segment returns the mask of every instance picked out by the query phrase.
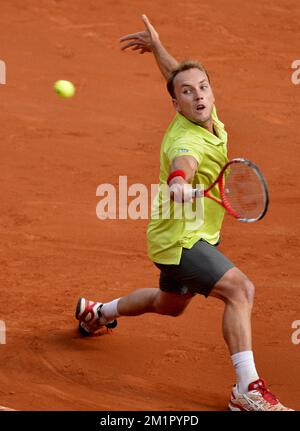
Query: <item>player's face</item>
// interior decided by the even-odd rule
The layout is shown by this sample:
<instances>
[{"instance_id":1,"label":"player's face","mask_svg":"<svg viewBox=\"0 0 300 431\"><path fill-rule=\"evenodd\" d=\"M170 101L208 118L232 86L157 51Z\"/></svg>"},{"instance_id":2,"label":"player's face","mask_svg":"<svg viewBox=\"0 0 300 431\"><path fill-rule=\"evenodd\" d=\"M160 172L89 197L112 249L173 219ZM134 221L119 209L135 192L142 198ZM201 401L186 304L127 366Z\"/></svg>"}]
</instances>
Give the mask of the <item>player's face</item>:
<instances>
[{"instance_id":1,"label":"player's face","mask_svg":"<svg viewBox=\"0 0 300 431\"><path fill-rule=\"evenodd\" d=\"M206 74L202 71L196 68L194 68L178 73L174 80L174 90L176 99L173 99L173 103L176 110L191 121L198 124L203 127L210 129L211 128L212 120L211 116L215 100L213 93Z\"/></svg>"}]
</instances>

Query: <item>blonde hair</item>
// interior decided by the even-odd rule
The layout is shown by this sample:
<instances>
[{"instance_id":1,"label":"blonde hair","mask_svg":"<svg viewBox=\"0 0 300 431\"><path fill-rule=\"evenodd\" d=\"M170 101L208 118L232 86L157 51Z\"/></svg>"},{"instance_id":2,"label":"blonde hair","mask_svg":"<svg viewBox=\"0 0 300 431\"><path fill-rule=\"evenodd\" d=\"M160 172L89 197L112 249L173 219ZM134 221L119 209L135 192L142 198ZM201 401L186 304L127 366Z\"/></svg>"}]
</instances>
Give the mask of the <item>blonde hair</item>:
<instances>
[{"instance_id":1,"label":"blonde hair","mask_svg":"<svg viewBox=\"0 0 300 431\"><path fill-rule=\"evenodd\" d=\"M191 69L195 68L205 73L207 77L209 82L210 82L209 76L208 73L204 67L200 62L193 60L186 60L179 63L179 64L171 73L171 74L168 79L167 84L167 89L170 95L173 99L177 99L176 98L174 90L174 80L177 75L182 72Z\"/></svg>"}]
</instances>

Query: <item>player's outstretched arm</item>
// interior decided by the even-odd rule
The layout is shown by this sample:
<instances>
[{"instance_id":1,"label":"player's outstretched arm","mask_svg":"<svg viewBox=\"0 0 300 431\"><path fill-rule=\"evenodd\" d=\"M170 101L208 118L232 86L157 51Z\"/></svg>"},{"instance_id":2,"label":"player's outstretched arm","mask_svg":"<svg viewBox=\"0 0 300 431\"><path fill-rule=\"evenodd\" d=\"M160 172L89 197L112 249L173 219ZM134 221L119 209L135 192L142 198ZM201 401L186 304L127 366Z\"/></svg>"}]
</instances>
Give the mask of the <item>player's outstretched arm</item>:
<instances>
[{"instance_id":1,"label":"player's outstretched arm","mask_svg":"<svg viewBox=\"0 0 300 431\"><path fill-rule=\"evenodd\" d=\"M167 182L170 188L170 195L173 200L177 202L193 202L193 192L190 184L189 188L186 187L192 180L194 176L197 169L198 163L196 159L192 156L181 156L173 158L170 168L170 173L177 175L178 170L184 172L186 178L180 176L175 176Z\"/></svg>"},{"instance_id":2,"label":"player's outstretched arm","mask_svg":"<svg viewBox=\"0 0 300 431\"><path fill-rule=\"evenodd\" d=\"M146 52L152 52L154 55L159 68L162 74L167 81L172 71L177 67L178 63L176 59L169 53L163 45L160 40L159 35L154 27L150 22L146 15L142 15L142 19L144 23L145 27L144 31L134 33L123 36L120 38L120 42L124 43L121 47L122 51L123 50L130 48L133 50L139 51L141 55Z\"/></svg>"}]
</instances>

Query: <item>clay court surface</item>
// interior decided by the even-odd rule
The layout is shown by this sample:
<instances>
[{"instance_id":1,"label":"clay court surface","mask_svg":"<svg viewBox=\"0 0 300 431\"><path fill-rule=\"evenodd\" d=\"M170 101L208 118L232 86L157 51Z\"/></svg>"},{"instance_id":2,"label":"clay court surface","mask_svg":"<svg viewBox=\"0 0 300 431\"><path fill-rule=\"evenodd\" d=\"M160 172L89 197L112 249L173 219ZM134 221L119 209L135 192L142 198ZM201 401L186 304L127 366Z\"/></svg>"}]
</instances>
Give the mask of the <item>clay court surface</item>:
<instances>
[{"instance_id":1,"label":"clay court surface","mask_svg":"<svg viewBox=\"0 0 300 431\"><path fill-rule=\"evenodd\" d=\"M271 204L267 216L259 223L246 225L226 217L221 248L256 284L257 290L253 318L254 348L257 368L283 403L300 410L300 346L292 343L292 322L300 319L299 256L299 187L294 186L299 170L299 145L300 87L291 83L291 63L300 57L299 42L300 6L297 0L252 1L228 0L195 1L83 0L12 0L1 3L0 28L0 57L7 64L7 85L0 85L1 108L0 153L1 172L0 253L0 319L6 323L6 344L0 344L0 405L19 410L225 410L234 376L226 346L221 336L222 302L197 296L182 316L176 318L152 315L120 319L118 327L112 334L83 339L78 335L74 312L78 296L105 301L121 296L138 287L157 287L158 271L148 259L146 249L146 220L99 220L96 216L96 187L104 182L118 185L118 175L128 175L128 185L135 183L154 184L158 182L160 141L173 115L171 102L152 56L120 51L118 39L121 35L144 29L140 15L146 13L159 31L162 40L177 59L195 58L203 61L210 72L220 118L226 125L229 135L229 157L243 156L255 161L264 172L270 188ZM61 99L51 90L56 79L69 79L75 83L78 92L72 100Z\"/></svg>"}]
</instances>

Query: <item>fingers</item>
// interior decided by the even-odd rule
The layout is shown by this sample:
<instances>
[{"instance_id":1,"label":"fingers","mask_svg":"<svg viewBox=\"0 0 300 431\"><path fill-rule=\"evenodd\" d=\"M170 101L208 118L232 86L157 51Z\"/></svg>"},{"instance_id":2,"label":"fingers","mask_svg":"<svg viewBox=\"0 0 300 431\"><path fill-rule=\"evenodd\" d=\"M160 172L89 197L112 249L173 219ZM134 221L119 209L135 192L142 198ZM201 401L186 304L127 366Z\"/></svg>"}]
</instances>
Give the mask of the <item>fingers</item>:
<instances>
[{"instance_id":1,"label":"fingers","mask_svg":"<svg viewBox=\"0 0 300 431\"><path fill-rule=\"evenodd\" d=\"M144 47L138 46L136 46L132 48L132 51L140 51L140 53L141 53L145 52Z\"/></svg>"},{"instance_id":2,"label":"fingers","mask_svg":"<svg viewBox=\"0 0 300 431\"><path fill-rule=\"evenodd\" d=\"M142 19L146 28L146 30L150 35L152 39L158 39L159 37L159 36L155 28L151 23L148 18L144 13L142 16Z\"/></svg>"},{"instance_id":3,"label":"fingers","mask_svg":"<svg viewBox=\"0 0 300 431\"><path fill-rule=\"evenodd\" d=\"M197 198L203 197L204 196L204 192L202 190L195 188L197 189L192 189L192 197Z\"/></svg>"},{"instance_id":4,"label":"fingers","mask_svg":"<svg viewBox=\"0 0 300 431\"><path fill-rule=\"evenodd\" d=\"M121 43L123 41L134 39L137 39L144 35L146 33L144 32L135 32L137 33L128 34L121 37L120 39Z\"/></svg>"},{"instance_id":5,"label":"fingers","mask_svg":"<svg viewBox=\"0 0 300 431\"><path fill-rule=\"evenodd\" d=\"M121 50L124 50L131 47L139 46L138 42L132 41L133 42L129 42L121 46Z\"/></svg>"},{"instance_id":6,"label":"fingers","mask_svg":"<svg viewBox=\"0 0 300 431\"><path fill-rule=\"evenodd\" d=\"M142 54L146 52L150 52L152 51L148 48L144 46L138 45L132 48L133 51L138 51L138 50L142 51L139 53Z\"/></svg>"},{"instance_id":7,"label":"fingers","mask_svg":"<svg viewBox=\"0 0 300 431\"><path fill-rule=\"evenodd\" d=\"M142 14L142 20L146 28L150 31L152 26L152 25L149 20L147 16L145 15L147 14Z\"/></svg>"},{"instance_id":8,"label":"fingers","mask_svg":"<svg viewBox=\"0 0 300 431\"><path fill-rule=\"evenodd\" d=\"M145 44L133 41L131 42L129 42L124 45L121 46L121 50L123 50L123 51L129 48L130 48L134 51L140 50L142 51L141 53L147 52L151 52L151 50L149 47L145 46Z\"/></svg>"},{"instance_id":9,"label":"fingers","mask_svg":"<svg viewBox=\"0 0 300 431\"><path fill-rule=\"evenodd\" d=\"M120 38L120 42L128 42L121 46L121 50L124 50L133 47L138 47L135 49L144 48L145 48L145 52L148 51L150 52L151 50L149 46L146 45L148 45L146 32L138 32L131 34L125 35Z\"/></svg>"},{"instance_id":10,"label":"fingers","mask_svg":"<svg viewBox=\"0 0 300 431\"><path fill-rule=\"evenodd\" d=\"M128 34L123 36L119 39L121 43L124 42L126 43L121 46L121 50L125 50L132 47L132 50L138 51L142 54L146 52L152 52L152 49L155 45L159 39L159 36L146 15L142 15L142 19L147 30Z\"/></svg>"},{"instance_id":11,"label":"fingers","mask_svg":"<svg viewBox=\"0 0 300 431\"><path fill-rule=\"evenodd\" d=\"M170 186L170 195L172 199L176 202L181 203L192 203L194 199L193 189L192 188L190 184L183 184L175 183Z\"/></svg>"}]
</instances>

